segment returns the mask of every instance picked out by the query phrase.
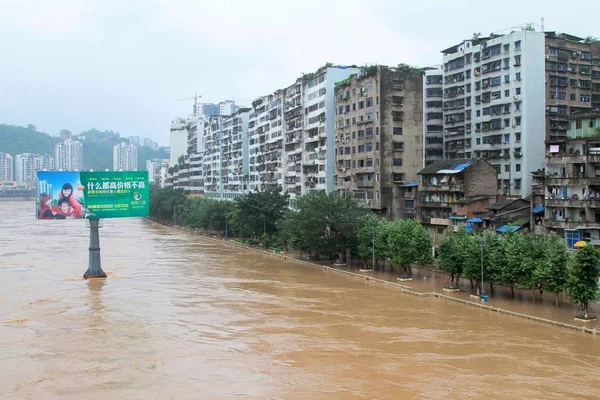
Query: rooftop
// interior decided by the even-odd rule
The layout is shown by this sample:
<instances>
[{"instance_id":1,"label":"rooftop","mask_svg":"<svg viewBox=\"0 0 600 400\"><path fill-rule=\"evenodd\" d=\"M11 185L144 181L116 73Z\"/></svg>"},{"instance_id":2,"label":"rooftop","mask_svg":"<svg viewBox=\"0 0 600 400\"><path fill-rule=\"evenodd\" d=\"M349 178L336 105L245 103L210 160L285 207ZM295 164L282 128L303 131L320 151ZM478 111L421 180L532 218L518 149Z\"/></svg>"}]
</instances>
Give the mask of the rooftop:
<instances>
[{"instance_id":1,"label":"rooftop","mask_svg":"<svg viewBox=\"0 0 600 400\"><path fill-rule=\"evenodd\" d=\"M428 166L418 172L418 174L452 174L460 172L468 167L478 159L455 159L453 160L439 160L434 162Z\"/></svg>"}]
</instances>

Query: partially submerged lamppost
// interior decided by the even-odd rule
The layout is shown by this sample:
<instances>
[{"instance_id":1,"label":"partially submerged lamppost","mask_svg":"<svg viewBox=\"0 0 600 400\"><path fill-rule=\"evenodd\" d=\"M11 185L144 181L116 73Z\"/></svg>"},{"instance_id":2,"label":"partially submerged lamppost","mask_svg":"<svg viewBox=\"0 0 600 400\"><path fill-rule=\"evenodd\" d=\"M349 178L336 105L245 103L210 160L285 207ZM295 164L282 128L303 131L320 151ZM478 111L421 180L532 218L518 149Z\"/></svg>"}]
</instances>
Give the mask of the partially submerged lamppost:
<instances>
[{"instance_id":1,"label":"partially submerged lamppost","mask_svg":"<svg viewBox=\"0 0 600 400\"><path fill-rule=\"evenodd\" d=\"M102 270L100 252L99 229L101 225L101 219L108 218L141 217L149 216L149 194L148 171L37 171L37 184L36 215L38 220L86 219L86 225L90 229L89 254L88 270L83 275L84 279L95 278L106 278L106 273Z\"/></svg>"}]
</instances>

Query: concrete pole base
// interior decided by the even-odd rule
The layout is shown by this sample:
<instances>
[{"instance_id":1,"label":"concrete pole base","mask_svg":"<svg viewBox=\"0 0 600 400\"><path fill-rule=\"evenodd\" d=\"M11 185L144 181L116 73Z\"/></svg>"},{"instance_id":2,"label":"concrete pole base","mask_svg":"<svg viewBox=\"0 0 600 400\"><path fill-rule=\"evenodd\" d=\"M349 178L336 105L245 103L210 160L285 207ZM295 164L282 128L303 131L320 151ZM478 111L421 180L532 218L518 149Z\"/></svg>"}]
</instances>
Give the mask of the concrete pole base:
<instances>
[{"instance_id":1,"label":"concrete pole base","mask_svg":"<svg viewBox=\"0 0 600 400\"><path fill-rule=\"evenodd\" d=\"M84 275L83 274L84 279L97 278L106 278L107 276L104 272L101 267L100 247L99 238L99 220L90 220L90 234L89 257L89 264L88 269Z\"/></svg>"}]
</instances>

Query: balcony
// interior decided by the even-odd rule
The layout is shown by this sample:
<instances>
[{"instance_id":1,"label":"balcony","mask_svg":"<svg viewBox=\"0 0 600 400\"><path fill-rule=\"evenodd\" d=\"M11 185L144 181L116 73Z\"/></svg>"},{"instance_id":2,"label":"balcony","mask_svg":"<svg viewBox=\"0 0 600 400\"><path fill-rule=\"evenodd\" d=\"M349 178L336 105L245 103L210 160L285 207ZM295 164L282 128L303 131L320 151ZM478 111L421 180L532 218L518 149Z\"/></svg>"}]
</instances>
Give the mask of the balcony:
<instances>
[{"instance_id":1,"label":"balcony","mask_svg":"<svg viewBox=\"0 0 600 400\"><path fill-rule=\"evenodd\" d=\"M600 208L600 199L574 199L571 198L567 199L549 199L545 200L545 205L548 207L573 208L582 208L587 207L596 208Z\"/></svg>"},{"instance_id":2,"label":"balcony","mask_svg":"<svg viewBox=\"0 0 600 400\"><path fill-rule=\"evenodd\" d=\"M423 184L420 188L421 191L430 191L439 192L461 192L465 189L463 189L463 185L435 185Z\"/></svg>"},{"instance_id":3,"label":"balcony","mask_svg":"<svg viewBox=\"0 0 600 400\"><path fill-rule=\"evenodd\" d=\"M596 154L592 154L588 155L580 155L574 156L568 155L552 155L546 157L546 163L549 165L563 165L575 163L584 163L588 162L593 163L600 163L600 155Z\"/></svg>"},{"instance_id":4,"label":"balcony","mask_svg":"<svg viewBox=\"0 0 600 400\"><path fill-rule=\"evenodd\" d=\"M449 202L435 201L422 201L420 205L421 207L434 208L440 208L442 207L447 208L451 207Z\"/></svg>"},{"instance_id":5,"label":"balcony","mask_svg":"<svg viewBox=\"0 0 600 400\"><path fill-rule=\"evenodd\" d=\"M357 180L356 182L356 186L359 187L371 187L371 189L374 185L374 181L372 180Z\"/></svg>"},{"instance_id":6,"label":"balcony","mask_svg":"<svg viewBox=\"0 0 600 400\"><path fill-rule=\"evenodd\" d=\"M563 220L548 219L544 219L543 224L545 228L564 229L573 229L581 227L585 227L589 229L600 229L600 223L592 222L587 222L584 220L571 220L567 219Z\"/></svg>"},{"instance_id":7,"label":"balcony","mask_svg":"<svg viewBox=\"0 0 600 400\"><path fill-rule=\"evenodd\" d=\"M545 183L548 186L587 186L589 185L600 186L600 177L564 177L550 176L546 176Z\"/></svg>"}]
</instances>

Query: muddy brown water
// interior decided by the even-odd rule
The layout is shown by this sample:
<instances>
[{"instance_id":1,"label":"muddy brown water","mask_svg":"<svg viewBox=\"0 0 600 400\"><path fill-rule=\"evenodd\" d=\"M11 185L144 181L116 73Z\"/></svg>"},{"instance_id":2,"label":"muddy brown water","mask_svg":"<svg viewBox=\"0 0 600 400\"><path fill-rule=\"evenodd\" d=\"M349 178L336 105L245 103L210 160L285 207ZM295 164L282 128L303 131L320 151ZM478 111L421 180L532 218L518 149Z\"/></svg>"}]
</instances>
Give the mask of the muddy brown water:
<instances>
[{"instance_id":1,"label":"muddy brown water","mask_svg":"<svg viewBox=\"0 0 600 400\"><path fill-rule=\"evenodd\" d=\"M432 298L416 298L375 284L205 240L140 219L106 220L100 233L104 269L109 275L108 280L82 281L81 276L87 267L88 232L83 221L34 221L31 202L0 203L0 347L0 398L53 399L241 398L318 399L432 399L599 398L600 338Z\"/></svg>"}]
</instances>

